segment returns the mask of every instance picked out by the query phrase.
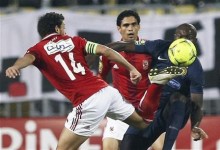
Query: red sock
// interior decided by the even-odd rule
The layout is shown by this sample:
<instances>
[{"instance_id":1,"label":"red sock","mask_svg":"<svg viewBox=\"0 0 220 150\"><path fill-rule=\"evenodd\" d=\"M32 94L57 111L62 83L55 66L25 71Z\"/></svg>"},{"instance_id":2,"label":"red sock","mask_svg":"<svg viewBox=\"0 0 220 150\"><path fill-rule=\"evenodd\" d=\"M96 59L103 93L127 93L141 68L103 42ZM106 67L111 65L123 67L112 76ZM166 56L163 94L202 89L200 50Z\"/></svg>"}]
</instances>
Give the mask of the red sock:
<instances>
[{"instance_id":1,"label":"red sock","mask_svg":"<svg viewBox=\"0 0 220 150\"><path fill-rule=\"evenodd\" d=\"M144 119L148 119L153 120L154 116L154 112L156 111L158 107L161 94L161 93L163 86L164 85L155 84L151 84L149 87L145 96L142 100L139 105L140 114Z\"/></svg>"}]
</instances>

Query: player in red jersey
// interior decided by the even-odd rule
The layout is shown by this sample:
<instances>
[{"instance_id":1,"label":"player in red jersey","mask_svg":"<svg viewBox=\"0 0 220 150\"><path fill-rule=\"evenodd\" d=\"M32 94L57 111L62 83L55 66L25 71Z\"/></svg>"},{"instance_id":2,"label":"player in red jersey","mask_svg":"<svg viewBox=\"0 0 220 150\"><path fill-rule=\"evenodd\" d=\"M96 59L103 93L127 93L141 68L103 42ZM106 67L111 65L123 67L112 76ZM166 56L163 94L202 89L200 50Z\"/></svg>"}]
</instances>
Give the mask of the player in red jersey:
<instances>
[{"instance_id":1,"label":"player in red jersey","mask_svg":"<svg viewBox=\"0 0 220 150\"><path fill-rule=\"evenodd\" d=\"M121 55L129 62L136 67L138 71L142 74L142 78L137 85L132 84L130 80L129 73L126 69L119 65L118 65L105 57L100 56L99 68L99 72L98 76L102 77L105 81L107 76L110 71L112 72L113 85L122 95L125 99L129 102L137 109L142 98L147 90L150 83L148 76L148 71L149 73L152 61L151 56L144 54L136 54L132 53L120 52ZM130 41L139 40L138 35L140 28L140 18L138 13L132 10L125 10L120 13L117 18L116 22L118 30L121 35L121 41ZM116 150L119 148L119 144L123 137L128 127L128 125L118 120L114 120L107 117L107 124L104 131L103 138L103 150ZM136 131L139 133L133 135L134 139L132 143L136 145L136 150L141 149L140 147L145 139L140 135L141 131ZM163 140L159 140L153 145L154 150L161 149L163 147ZM162 142L158 142L158 141L162 141Z\"/></svg>"},{"instance_id":2,"label":"player in red jersey","mask_svg":"<svg viewBox=\"0 0 220 150\"><path fill-rule=\"evenodd\" d=\"M68 116L63 130L60 136L57 147L58 150L63 150L67 149L76 150L87 138L91 136L98 127L99 123L103 120L107 112L115 114L115 118L126 122L140 128L144 128L148 126L139 115L135 111L134 107L130 104L125 102L119 92L115 89L111 87L103 80L96 76L90 71L85 59L85 55L90 54L100 54L106 57L112 61L116 62L127 69L131 79L132 83L137 83L141 78L141 74L117 52L103 45L91 42L76 36L75 37L71 37L65 34L65 27L63 15L53 12L47 13L39 18L38 25L38 31L42 39L39 43L28 49L25 55L17 60L13 66L9 67L6 71L6 76L10 78L14 78L20 74L20 70L30 65L36 66L46 78L50 81L52 85L72 102L73 110Z\"/></svg>"}]
</instances>

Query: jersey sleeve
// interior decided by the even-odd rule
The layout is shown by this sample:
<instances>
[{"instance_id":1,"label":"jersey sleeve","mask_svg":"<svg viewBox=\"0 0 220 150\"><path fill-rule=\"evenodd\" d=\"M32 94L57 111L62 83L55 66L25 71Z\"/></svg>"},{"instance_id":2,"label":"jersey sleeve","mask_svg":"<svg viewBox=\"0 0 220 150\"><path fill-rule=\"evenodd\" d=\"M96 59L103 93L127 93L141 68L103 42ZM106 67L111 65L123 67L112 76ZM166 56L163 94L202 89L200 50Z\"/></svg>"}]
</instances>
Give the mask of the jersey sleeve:
<instances>
[{"instance_id":1,"label":"jersey sleeve","mask_svg":"<svg viewBox=\"0 0 220 150\"><path fill-rule=\"evenodd\" d=\"M111 69L111 67L110 60L108 59L104 56L100 56L99 59L99 69L98 76L105 80L108 74Z\"/></svg>"},{"instance_id":2,"label":"jersey sleeve","mask_svg":"<svg viewBox=\"0 0 220 150\"><path fill-rule=\"evenodd\" d=\"M190 87L190 92L193 93L200 93L198 94L202 93L201 94L203 93L204 81L204 74L203 69L200 62L199 63L198 57L195 62L188 68L188 74L191 82Z\"/></svg>"},{"instance_id":3,"label":"jersey sleeve","mask_svg":"<svg viewBox=\"0 0 220 150\"><path fill-rule=\"evenodd\" d=\"M139 53L143 53L148 54L154 57L158 57L159 54L163 52L168 50L169 46L171 43L171 42L159 39L157 40L151 40L153 41L148 40L144 42L143 41L139 42L139 41L135 43L135 52Z\"/></svg>"},{"instance_id":4,"label":"jersey sleeve","mask_svg":"<svg viewBox=\"0 0 220 150\"><path fill-rule=\"evenodd\" d=\"M84 55L86 55L86 50L85 52L87 41L87 40L81 37L77 36L76 36L72 38L74 45L78 47L78 49L83 50Z\"/></svg>"},{"instance_id":5,"label":"jersey sleeve","mask_svg":"<svg viewBox=\"0 0 220 150\"><path fill-rule=\"evenodd\" d=\"M31 47L27 50L25 54L30 54L34 56L35 56L35 61L34 59L33 65L35 65L39 63L40 63L41 58L41 54L39 50L37 50L36 45L32 47Z\"/></svg>"}]
</instances>

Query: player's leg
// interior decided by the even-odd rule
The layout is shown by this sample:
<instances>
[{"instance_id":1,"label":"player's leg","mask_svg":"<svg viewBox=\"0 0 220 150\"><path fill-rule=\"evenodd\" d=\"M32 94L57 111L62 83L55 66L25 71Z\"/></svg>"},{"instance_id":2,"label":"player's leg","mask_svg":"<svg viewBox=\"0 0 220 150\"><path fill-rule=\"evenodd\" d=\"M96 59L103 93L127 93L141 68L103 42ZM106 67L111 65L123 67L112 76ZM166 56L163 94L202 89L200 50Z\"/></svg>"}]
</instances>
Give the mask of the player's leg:
<instances>
[{"instance_id":1,"label":"player's leg","mask_svg":"<svg viewBox=\"0 0 220 150\"><path fill-rule=\"evenodd\" d=\"M103 142L102 140L103 146L103 150L115 150L119 149L119 145L121 141L123 138L124 134L126 131L128 127L129 126L125 123L121 121L112 119L108 117L107 118L107 122L106 126L104 130L103 137Z\"/></svg>"},{"instance_id":2,"label":"player's leg","mask_svg":"<svg viewBox=\"0 0 220 150\"><path fill-rule=\"evenodd\" d=\"M141 129L140 129L130 126L128 130L126 132L126 134L125 134L123 139L120 145L120 150L146 150L145 145L145 141L148 139L142 136L142 134L143 130Z\"/></svg>"},{"instance_id":3,"label":"player's leg","mask_svg":"<svg viewBox=\"0 0 220 150\"><path fill-rule=\"evenodd\" d=\"M125 121L124 119L124 122L132 126L136 127L140 129L144 129L144 128L148 127L149 123L144 120L135 110Z\"/></svg>"},{"instance_id":4,"label":"player's leg","mask_svg":"<svg viewBox=\"0 0 220 150\"><path fill-rule=\"evenodd\" d=\"M148 125L138 113L136 112L134 107L129 103L125 101L124 101L122 97L118 91L119 90L114 89L115 91L116 92L112 93L113 97L112 103L110 107L108 112L111 113L115 114L115 118L113 119L121 120L128 124L142 129L147 127Z\"/></svg>"},{"instance_id":5,"label":"player's leg","mask_svg":"<svg viewBox=\"0 0 220 150\"><path fill-rule=\"evenodd\" d=\"M163 133L163 135L162 133L152 145L151 148L154 150L162 150L164 142L165 137L165 133Z\"/></svg>"},{"instance_id":6,"label":"player's leg","mask_svg":"<svg viewBox=\"0 0 220 150\"><path fill-rule=\"evenodd\" d=\"M155 83L159 84L164 85L170 80L175 77L179 76L183 76L186 75L187 71L187 68L186 67L170 66L163 69L160 69L154 68L150 70L149 75L149 79L151 83Z\"/></svg>"},{"instance_id":7,"label":"player's leg","mask_svg":"<svg viewBox=\"0 0 220 150\"><path fill-rule=\"evenodd\" d=\"M170 105L167 105L165 110L164 111L164 117L165 115L167 119L167 126L163 149L165 150L167 149L171 149L177 137L180 130L186 123L189 117L189 113L188 109L186 105L189 104L189 99L188 99L183 95L179 93L173 93L170 99Z\"/></svg>"},{"instance_id":8,"label":"player's leg","mask_svg":"<svg viewBox=\"0 0 220 150\"><path fill-rule=\"evenodd\" d=\"M65 127L59 139L57 149L60 150L77 150L82 143L95 132L96 129L98 128L100 123L104 118L109 108L112 104L112 100L114 96L114 93L112 93L112 87L108 87L104 88L99 91L91 96L86 100L84 102L73 108L72 112L68 115L65 125Z\"/></svg>"},{"instance_id":9,"label":"player's leg","mask_svg":"<svg viewBox=\"0 0 220 150\"><path fill-rule=\"evenodd\" d=\"M149 77L150 80L152 84L149 87L146 94L145 94L140 102L139 107L139 112L142 117L147 120L153 120L154 114L158 107L161 93L162 92L163 84L165 84L171 79L175 77L184 75L187 73L187 69L183 67L171 66L163 69L159 70L155 68L150 70Z\"/></svg>"},{"instance_id":10,"label":"player's leg","mask_svg":"<svg viewBox=\"0 0 220 150\"><path fill-rule=\"evenodd\" d=\"M119 150L120 141L114 138L106 137L108 138L103 139L102 143L103 147L103 150Z\"/></svg>"},{"instance_id":11,"label":"player's leg","mask_svg":"<svg viewBox=\"0 0 220 150\"><path fill-rule=\"evenodd\" d=\"M138 109L138 113L147 121L152 121L154 117L154 114L158 107L161 94L161 93L163 86L158 84L153 84L155 83L151 84L145 94L142 98L139 105Z\"/></svg>"},{"instance_id":12,"label":"player's leg","mask_svg":"<svg viewBox=\"0 0 220 150\"><path fill-rule=\"evenodd\" d=\"M78 135L72 132L68 129L67 128L63 128L63 129L58 142L57 150L66 150L70 149L73 150L77 150L83 142L85 142L88 138L89 137L85 136Z\"/></svg>"},{"instance_id":13,"label":"player's leg","mask_svg":"<svg viewBox=\"0 0 220 150\"><path fill-rule=\"evenodd\" d=\"M156 140L164 131L165 133L166 125L162 118L160 117L156 117L149 125L148 127L142 130L140 130L136 129L131 126L129 126L129 127L125 134L120 146L121 150L147 150ZM160 111L161 113L160 109L157 113L157 116L160 116Z\"/></svg>"}]
</instances>

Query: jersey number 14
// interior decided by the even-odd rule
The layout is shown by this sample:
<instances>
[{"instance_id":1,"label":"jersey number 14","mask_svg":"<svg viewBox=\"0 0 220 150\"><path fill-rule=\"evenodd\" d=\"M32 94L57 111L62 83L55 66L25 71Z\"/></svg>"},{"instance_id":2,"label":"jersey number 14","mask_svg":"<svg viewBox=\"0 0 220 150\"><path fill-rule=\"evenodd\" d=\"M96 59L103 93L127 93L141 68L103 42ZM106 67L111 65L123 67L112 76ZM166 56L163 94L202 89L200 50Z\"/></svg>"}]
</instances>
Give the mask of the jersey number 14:
<instances>
[{"instance_id":1,"label":"jersey number 14","mask_svg":"<svg viewBox=\"0 0 220 150\"><path fill-rule=\"evenodd\" d=\"M75 80L76 78L73 73L73 72L76 73L82 73L80 74L85 75L85 69L80 63L76 63L73 56L73 53L69 53L69 58L71 62L72 70L72 71L70 70L60 54L59 54L55 56L55 60L61 64L67 74L70 78L71 80Z\"/></svg>"}]
</instances>

